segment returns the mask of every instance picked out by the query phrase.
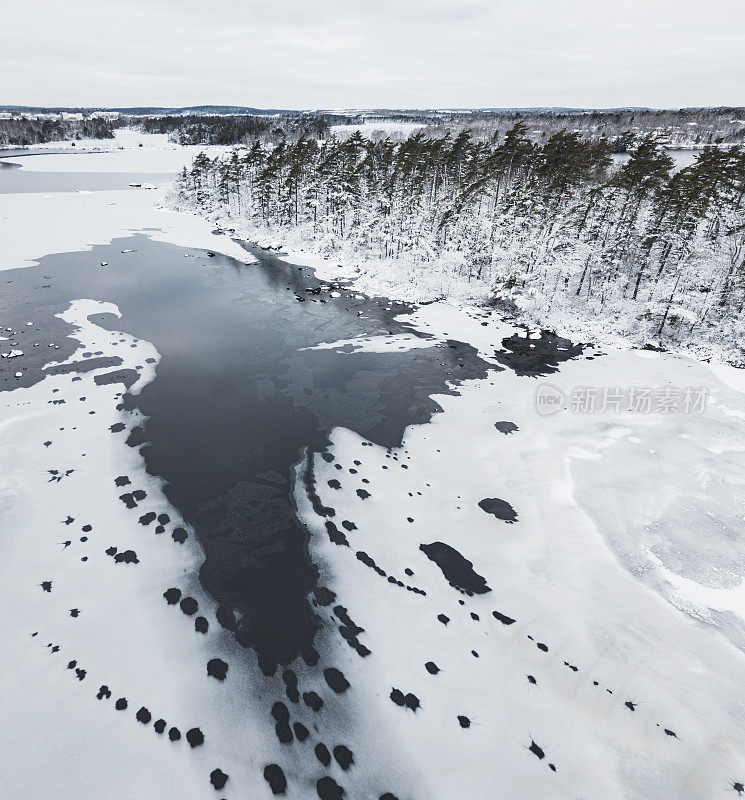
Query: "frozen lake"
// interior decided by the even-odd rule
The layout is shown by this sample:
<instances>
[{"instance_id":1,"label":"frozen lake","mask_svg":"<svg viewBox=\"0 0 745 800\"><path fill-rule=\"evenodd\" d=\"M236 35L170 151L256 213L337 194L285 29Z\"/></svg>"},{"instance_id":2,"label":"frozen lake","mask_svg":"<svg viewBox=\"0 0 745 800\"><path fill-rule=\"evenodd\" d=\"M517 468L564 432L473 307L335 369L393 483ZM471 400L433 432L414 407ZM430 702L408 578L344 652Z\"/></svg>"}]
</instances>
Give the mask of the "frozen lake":
<instances>
[{"instance_id":1,"label":"frozen lake","mask_svg":"<svg viewBox=\"0 0 745 800\"><path fill-rule=\"evenodd\" d=\"M0 353L0 390L0 598L6 654L0 672L9 697L0 743L11 769L4 775L13 796L43 798L217 797L390 798L708 798L736 796L745 776L745 716L739 698L745 670L745 597L743 590L745 404L740 373L665 353L595 348L516 328L488 311L436 303L414 309L326 283L292 257L238 244L201 220L162 209L168 181L189 153L172 149L26 157L0 170ZM620 409L606 399L633 389L706 391L701 409ZM578 388L598 390L607 402L592 408L575 403ZM540 413L538 388L561 399L554 414Z\"/></svg>"}]
</instances>

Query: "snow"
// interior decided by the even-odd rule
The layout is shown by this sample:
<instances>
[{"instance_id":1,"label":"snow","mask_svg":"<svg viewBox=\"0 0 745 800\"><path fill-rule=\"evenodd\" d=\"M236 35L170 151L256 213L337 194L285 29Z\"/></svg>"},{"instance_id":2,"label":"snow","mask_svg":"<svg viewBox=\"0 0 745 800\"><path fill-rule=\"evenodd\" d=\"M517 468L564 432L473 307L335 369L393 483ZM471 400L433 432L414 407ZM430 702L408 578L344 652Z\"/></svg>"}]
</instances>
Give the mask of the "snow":
<instances>
[{"instance_id":1,"label":"snow","mask_svg":"<svg viewBox=\"0 0 745 800\"><path fill-rule=\"evenodd\" d=\"M137 732L134 721L101 706L94 696L100 684L108 684L117 697L125 694L132 703L158 698L158 714L181 716L188 696L182 677L190 671L176 662L198 661L198 652L187 654L154 590L161 582L178 581L183 570L195 568L197 554L189 548L165 555L174 543L139 532L117 495L114 477L125 474L153 500L161 492L157 480L147 475L138 453L106 429L126 416L113 410L122 385L96 386L94 376L106 369L83 373L80 381L72 382L72 375L51 375L35 386L4 395L0 421L5 466L0 487L2 529L0 590L3 613L0 623L5 652L0 669L5 692L5 722L0 733L5 763L4 790L16 796L59 797L64 786L74 786L81 795L96 796L101 772L114 779L106 791L114 798L149 794L153 775L160 774L183 797L198 797L194 790L195 769L185 753L169 762ZM76 301L64 318L77 327L81 346L71 361L78 360L82 350L102 348L122 358L129 369L157 354L151 346L121 334L112 335L87 320L89 314L119 313L110 304ZM102 552L112 544L136 549L140 565L117 565ZM49 481L49 467L76 469L60 483ZM88 673L82 682L64 667L73 658ZM88 543L80 543L81 525L93 524ZM52 593L44 593L38 584L52 579ZM155 370L147 368L139 381L151 381ZM68 616L73 606L82 609L78 620ZM128 756L119 760L112 738ZM58 643L61 651L52 654L48 642ZM62 524L69 514L76 519L70 526ZM65 400L65 405L49 405L50 399ZM74 544L63 550L63 539L72 539ZM175 522L179 515L169 508Z\"/></svg>"},{"instance_id":2,"label":"snow","mask_svg":"<svg viewBox=\"0 0 745 800\"><path fill-rule=\"evenodd\" d=\"M184 246L201 248L223 253L246 263L251 263L254 258L226 235L213 235L211 226L207 221L192 215L173 212L158 205L166 190L144 191L134 189L126 191L107 191L84 194L75 192L46 195L32 193L0 194L0 271L35 265L45 254L86 250L97 244L105 244L115 238L128 236L140 230L155 240ZM62 159L67 156L49 156Z\"/></svg>"},{"instance_id":3,"label":"snow","mask_svg":"<svg viewBox=\"0 0 745 800\"><path fill-rule=\"evenodd\" d=\"M739 392L745 394L745 369L737 368L727 364L713 363L709 365L711 370L717 378Z\"/></svg>"},{"instance_id":4,"label":"snow","mask_svg":"<svg viewBox=\"0 0 745 800\"><path fill-rule=\"evenodd\" d=\"M222 229L230 229L241 239L278 250L289 263L312 267L320 280L352 282L354 292L409 303L425 303L444 299L466 305L486 302L492 294L485 283L472 280L462 273L463 257L454 252L434 261L425 261L416 257L403 257L386 259L362 256L353 246L344 247L343 243L335 242L333 248L322 241L313 241L302 226L280 230L220 212L206 214L201 214Z\"/></svg>"},{"instance_id":5,"label":"snow","mask_svg":"<svg viewBox=\"0 0 745 800\"><path fill-rule=\"evenodd\" d=\"M323 585L334 591L372 653L362 659L338 637L332 607L316 610L329 624L319 633L318 648L351 681L350 703L333 711L346 729L323 732L353 749L356 763L346 779L349 797L378 797L382 777L399 798L675 800L724 796L745 774L745 710L739 700L745 663L745 577L740 542L745 525L745 372L684 356L619 347L588 351L546 378L521 377L502 367L434 399L442 409L429 424L407 428L401 447L388 451L341 427L332 430L329 450L343 469L312 455L299 464L294 496ZM2 785L9 796L62 800L101 795L114 800L161 795L188 800L213 796L208 774L218 766L247 797L269 797L261 771L271 759L286 766L286 752L267 731L268 709L278 689L213 621L216 609L195 578L202 554L192 535L180 546L168 534L182 521L136 449L125 445L127 431L142 421L137 413L117 409L124 384L94 381L111 368L46 376L39 384L0 394L0 593L4 714L0 744L6 763ZM450 340L470 343L484 360L496 367L503 340L519 330L481 306L484 288L450 269L308 251L306 240L287 234L288 261L313 267L339 293L386 295L390 301L434 300L400 317L413 327L410 335L358 337L317 346L353 354L438 346ZM48 253L78 251L140 229L159 240L251 259L228 235L214 236L212 221L163 209L167 186L150 191L0 195L0 269L31 265ZM548 416L536 411L536 393L546 385L568 398L576 387L705 387L711 399L700 414L574 413L564 406ZM157 376L159 355L152 344L96 324L119 314L114 305L78 298L62 316L81 345L65 365L83 362L84 351L119 357L138 373L135 394ZM455 590L419 546L439 541L458 549L491 590L471 597ZM182 730L199 725L207 741L194 750L144 729L133 717L142 704ZM301 479L311 457L316 491L337 522L353 521L348 548L332 544ZM194 597L212 625L207 636L195 633L192 620L161 597L170 586ZM307 768L286 768L290 796L309 799L316 793ZM51 170L88 157L107 172L109 159L142 157L116 151L88 156L49 155ZM511 525L478 507L485 498L504 499L518 515ZM137 518L148 511L170 515L166 533L158 537ZM231 665L225 684L206 677L205 663L217 656ZM389 700L392 688L414 693L422 704L416 713ZM136 551L139 564L118 564L104 552L109 546ZM148 493L137 509L127 509L118 496L139 487ZM362 550L405 587L390 582L355 557ZM276 231L244 228L238 234L272 244ZM95 699L102 683L113 691L109 700ZM130 706L122 713L111 708L124 695ZM514 423L513 433L495 430L496 422ZM165 164L171 150L151 148ZM126 475L132 484L118 489L114 479ZM432 660L441 671L433 676L423 666ZM516 620L505 625L493 611Z\"/></svg>"},{"instance_id":6,"label":"snow","mask_svg":"<svg viewBox=\"0 0 745 800\"><path fill-rule=\"evenodd\" d=\"M373 653L363 660L342 642L335 658L361 695L360 704L385 716L385 737L395 737L399 759L389 765L404 797L413 783L428 798L601 797L645 800L719 796L745 771L745 713L737 700L744 662L745 605L741 601L745 577L736 539L745 519L744 431L731 413L745 411L745 397L722 384L705 365L664 353L651 360L629 350L568 362L549 380L568 396L574 385L707 385L713 398L701 415L536 413L534 399L539 381L507 371L461 385L456 396L434 396L443 409L430 424L408 428L401 447L388 451L341 427L332 431L330 452L342 469L317 457L312 464L321 505L334 507L335 519L355 522L347 548L332 544L301 483L296 488L299 513L311 531L311 548L323 580L363 632L358 637ZM472 342L483 354L493 353L510 329L502 323L480 325L487 315L437 303L420 309L411 321L423 332ZM448 542L468 559L492 590L469 598L455 591L418 546L435 541ZM477 503L492 496L507 500L519 515L511 526L483 512ZM388 582L354 556L361 549L391 576L427 591L425 597ZM415 694L422 704L416 715L387 699L393 686ZM493 428L499 419L514 422L520 429L506 436ZM527 749L534 740L547 754L541 761ZM494 619L493 609L516 620L511 626ZM423 666L432 660L443 672L431 677ZM457 715L469 716L471 728L460 729ZM355 491L363 486L372 496L362 500ZM341 481L341 490L328 487L331 477ZM442 612L451 619L445 627L436 618Z\"/></svg>"},{"instance_id":7,"label":"snow","mask_svg":"<svg viewBox=\"0 0 745 800\"><path fill-rule=\"evenodd\" d=\"M228 255L247 264L255 260L227 235L212 235L213 227L204 219L191 214L177 213L164 206L171 185L167 183L146 191L140 188L89 193L77 192L0 194L0 271L34 265L42 257L51 253L80 251L141 230L155 240L184 246L202 248ZM21 169L34 171L40 162L42 171L143 171L142 152L136 149L95 154L77 155L57 154L19 158ZM145 157L154 172L169 172L191 159L192 155L187 149L161 150L153 148L145 151Z\"/></svg>"},{"instance_id":8,"label":"snow","mask_svg":"<svg viewBox=\"0 0 745 800\"><path fill-rule=\"evenodd\" d=\"M371 137L378 135L382 137L388 136L394 139L405 138L421 129L426 127L421 123L386 122L370 121L362 124L338 125L332 125L330 128L331 133L341 139L347 138L358 131L364 136Z\"/></svg>"},{"instance_id":9,"label":"snow","mask_svg":"<svg viewBox=\"0 0 745 800\"><path fill-rule=\"evenodd\" d=\"M227 149L215 146L196 146L182 147L169 141L166 134L147 134L127 128L116 130L115 140L88 140L95 143L97 147L82 147L76 142L75 148L69 148L69 153L20 156L9 157L8 160L22 165L23 169L36 172L97 172L176 173L189 166L198 153L203 152L213 158ZM63 149L56 143L47 143L50 149Z\"/></svg>"},{"instance_id":10,"label":"snow","mask_svg":"<svg viewBox=\"0 0 745 800\"><path fill-rule=\"evenodd\" d=\"M421 337L408 334L396 334L385 336L363 336L331 342L323 342L313 347L301 348L299 350L334 350L340 352L357 353L361 352L370 353L383 353L393 351L406 352L411 350L432 347L438 343L438 339Z\"/></svg>"}]
</instances>

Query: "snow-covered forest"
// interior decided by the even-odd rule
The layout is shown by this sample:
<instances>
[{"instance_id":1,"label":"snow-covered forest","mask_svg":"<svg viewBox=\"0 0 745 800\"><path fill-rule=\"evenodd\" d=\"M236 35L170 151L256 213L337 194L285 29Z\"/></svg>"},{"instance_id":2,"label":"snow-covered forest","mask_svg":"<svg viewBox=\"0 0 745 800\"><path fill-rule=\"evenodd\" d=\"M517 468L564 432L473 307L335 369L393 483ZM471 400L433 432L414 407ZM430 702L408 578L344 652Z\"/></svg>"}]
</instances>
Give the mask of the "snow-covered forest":
<instances>
[{"instance_id":1,"label":"snow-covered forest","mask_svg":"<svg viewBox=\"0 0 745 800\"><path fill-rule=\"evenodd\" d=\"M129 120L147 133L167 133L174 142L183 145L228 145L251 142L259 138L269 141L294 140L303 137L321 138L327 135L333 118L325 115L305 115L296 113L277 115L192 115L180 116L168 115Z\"/></svg>"},{"instance_id":2,"label":"snow-covered forest","mask_svg":"<svg viewBox=\"0 0 745 800\"><path fill-rule=\"evenodd\" d=\"M442 123L453 133L468 129L477 137L492 139L502 137L517 121L527 125L527 134L532 141L542 143L552 135L562 130L576 131L584 138L596 140L607 139L614 152L625 152L632 148L641 136L653 133L658 143L673 148L702 148L709 145L738 144L745 142L745 108L699 108L695 109L647 109L579 110L544 109L505 111L475 111L464 114L452 114L439 120L424 120L430 127Z\"/></svg>"},{"instance_id":3,"label":"snow-covered forest","mask_svg":"<svg viewBox=\"0 0 745 800\"><path fill-rule=\"evenodd\" d=\"M119 123L104 119L95 118L79 120L14 118L16 119L0 119L0 147L9 146L25 146L40 143L67 140L78 140L87 138L104 139L110 139L114 137L114 129Z\"/></svg>"},{"instance_id":4,"label":"snow-covered forest","mask_svg":"<svg viewBox=\"0 0 745 800\"><path fill-rule=\"evenodd\" d=\"M397 266L402 280L415 283L421 273L439 276L444 298L467 282L476 298L502 307L518 318L596 341L620 337L640 343L652 341L742 363L745 295L745 153L739 146L703 149L693 164L678 171L652 133L637 138L628 160L621 166L612 164L610 142L583 137L577 131L559 130L540 144L532 140L525 124L518 121L503 136L488 142L466 131L435 136L420 131L402 142L368 140L356 132L345 140L308 138L237 148L212 160L201 153L178 180L179 203L224 219L247 235L339 256L367 271Z\"/></svg>"}]
</instances>

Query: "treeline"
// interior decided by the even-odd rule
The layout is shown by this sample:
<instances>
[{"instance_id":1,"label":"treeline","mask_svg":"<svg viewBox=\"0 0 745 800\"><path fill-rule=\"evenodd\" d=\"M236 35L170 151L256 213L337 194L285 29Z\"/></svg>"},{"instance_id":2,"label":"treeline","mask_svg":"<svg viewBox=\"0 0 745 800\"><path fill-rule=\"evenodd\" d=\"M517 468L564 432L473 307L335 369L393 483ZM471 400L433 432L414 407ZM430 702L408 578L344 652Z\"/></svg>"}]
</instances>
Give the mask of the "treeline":
<instances>
[{"instance_id":1,"label":"treeline","mask_svg":"<svg viewBox=\"0 0 745 800\"><path fill-rule=\"evenodd\" d=\"M669 337L678 341L727 339L729 350L741 348L745 299L745 153L740 147L705 149L690 167L674 172L672 160L648 134L622 166L612 169L609 142L588 140L573 131L558 131L540 145L530 140L525 124L517 123L498 144L476 139L469 132L434 137L419 133L402 142L369 141L357 133L344 141L305 139L268 146L260 142L212 160L201 153L179 179L181 201L208 210L221 210L252 223L286 230L296 228L325 251L343 249L360 257L426 262L457 277L486 282L500 301L513 304L529 317L545 322L597 317L622 332Z\"/></svg>"},{"instance_id":2,"label":"treeline","mask_svg":"<svg viewBox=\"0 0 745 800\"><path fill-rule=\"evenodd\" d=\"M328 135L331 121L336 121L332 117L321 115L233 116L214 116L193 115L189 116L167 116L137 120L144 132L153 133L169 134L173 140L182 145L229 145L250 143L260 138L265 141L276 142L283 140L296 140L303 137L322 138Z\"/></svg>"},{"instance_id":3,"label":"treeline","mask_svg":"<svg viewBox=\"0 0 745 800\"><path fill-rule=\"evenodd\" d=\"M69 120L49 119L37 120L31 119L18 118L14 119L0 119L0 147L7 146L24 146L47 142L71 140L79 140L84 138L109 139L114 137L114 130L119 123L101 119Z\"/></svg>"},{"instance_id":4,"label":"treeline","mask_svg":"<svg viewBox=\"0 0 745 800\"><path fill-rule=\"evenodd\" d=\"M555 133L565 130L577 132L584 138L596 141L604 139L609 142L614 152L628 152L648 133L655 134L657 141L669 148L701 148L712 145L745 143L745 108L706 108L705 109L585 111L581 112L553 111L476 112L460 115L452 115L434 124L433 134L438 126L444 125L454 134L467 129L480 138L500 140L517 121L525 124L528 137L535 142L545 142Z\"/></svg>"}]
</instances>

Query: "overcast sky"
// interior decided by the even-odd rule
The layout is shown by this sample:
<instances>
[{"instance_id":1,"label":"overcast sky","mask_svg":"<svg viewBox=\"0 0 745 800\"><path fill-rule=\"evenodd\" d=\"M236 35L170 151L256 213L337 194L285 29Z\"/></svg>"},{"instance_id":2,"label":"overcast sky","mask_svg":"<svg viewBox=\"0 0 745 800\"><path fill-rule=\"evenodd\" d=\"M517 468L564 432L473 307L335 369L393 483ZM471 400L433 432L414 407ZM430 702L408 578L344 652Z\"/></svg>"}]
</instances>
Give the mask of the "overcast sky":
<instances>
[{"instance_id":1,"label":"overcast sky","mask_svg":"<svg viewBox=\"0 0 745 800\"><path fill-rule=\"evenodd\" d=\"M91 106L230 104L275 108L567 106L571 107L745 105L745 0L489 0L267 0L30 0L6 3L0 19L0 104Z\"/></svg>"}]
</instances>

